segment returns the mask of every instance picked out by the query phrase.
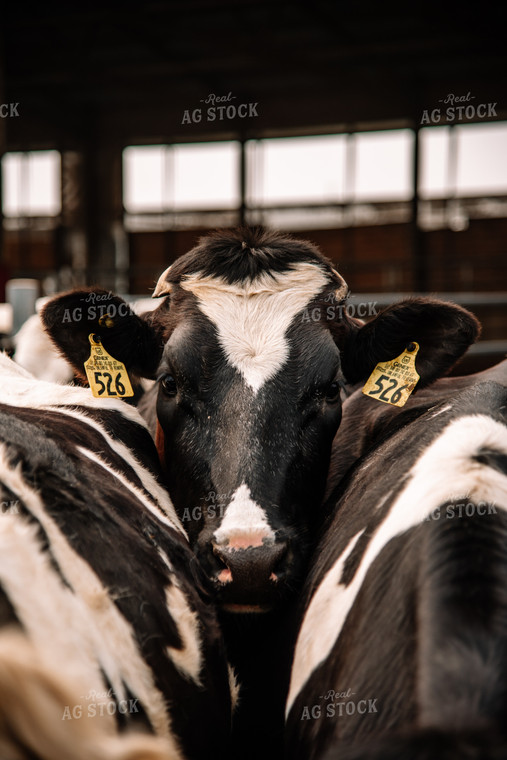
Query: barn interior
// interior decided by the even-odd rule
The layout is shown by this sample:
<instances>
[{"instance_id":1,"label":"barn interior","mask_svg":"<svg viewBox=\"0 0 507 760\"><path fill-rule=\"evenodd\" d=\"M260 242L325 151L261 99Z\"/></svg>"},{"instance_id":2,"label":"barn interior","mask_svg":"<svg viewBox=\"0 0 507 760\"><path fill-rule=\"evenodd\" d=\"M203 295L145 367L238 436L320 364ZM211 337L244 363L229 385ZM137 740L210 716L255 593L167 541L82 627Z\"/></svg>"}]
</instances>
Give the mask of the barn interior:
<instances>
[{"instance_id":1,"label":"barn interior","mask_svg":"<svg viewBox=\"0 0 507 760\"><path fill-rule=\"evenodd\" d=\"M6 301L5 282L20 278L36 279L40 297L77 285L96 285L125 294L150 296L160 272L210 229L253 223L280 228L316 242L346 278L354 298L380 307L407 293L436 293L472 308L483 324L482 338L467 369L493 364L507 352L507 130L505 12L501 4L489 4L478 13L474 5L428 7L417 3L401 13L377 3L338 3L334 0L177 0L168 2L37 5L10 4L4 11L0 32L0 126L1 174L0 301Z\"/></svg>"}]
</instances>

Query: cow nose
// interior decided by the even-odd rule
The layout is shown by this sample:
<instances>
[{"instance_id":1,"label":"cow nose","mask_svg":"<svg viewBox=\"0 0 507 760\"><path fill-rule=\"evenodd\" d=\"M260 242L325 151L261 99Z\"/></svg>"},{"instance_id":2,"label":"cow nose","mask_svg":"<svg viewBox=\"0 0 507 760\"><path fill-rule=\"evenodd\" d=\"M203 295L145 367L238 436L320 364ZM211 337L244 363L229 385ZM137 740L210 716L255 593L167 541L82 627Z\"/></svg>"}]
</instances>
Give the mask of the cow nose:
<instances>
[{"instance_id":1,"label":"cow nose","mask_svg":"<svg viewBox=\"0 0 507 760\"><path fill-rule=\"evenodd\" d=\"M241 546L238 548L232 541L227 544L219 544L213 543L213 553L223 565L217 576L218 581L225 584L232 583L238 588L242 588L250 592L265 587L268 581L277 582L285 572L288 547L287 542L282 542L245 547Z\"/></svg>"}]
</instances>

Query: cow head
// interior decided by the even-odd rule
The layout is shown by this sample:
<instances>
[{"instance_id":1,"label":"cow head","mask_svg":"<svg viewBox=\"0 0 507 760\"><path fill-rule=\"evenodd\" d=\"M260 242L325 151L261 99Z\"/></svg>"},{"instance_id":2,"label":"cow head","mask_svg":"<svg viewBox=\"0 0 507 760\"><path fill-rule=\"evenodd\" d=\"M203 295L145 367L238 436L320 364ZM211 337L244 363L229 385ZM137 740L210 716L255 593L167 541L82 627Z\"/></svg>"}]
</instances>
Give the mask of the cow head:
<instances>
[{"instance_id":1,"label":"cow head","mask_svg":"<svg viewBox=\"0 0 507 760\"><path fill-rule=\"evenodd\" d=\"M244 230L211 234L161 274L153 295L164 300L146 320L121 309L122 300L112 295L103 296L110 324L87 317L66 323L62 319L85 294L79 291L59 296L46 305L42 316L49 334L78 372L89 355L88 333L99 333L107 352L124 362L133 374L156 378L157 445L167 474L170 493L200 561L214 585L219 603L228 611L264 611L277 605L298 585L314 526L313 512L323 496L332 442L341 419L340 387L366 379L378 361L396 357L412 340L421 345L417 364L422 386L449 369L477 335L477 320L461 308L428 299L416 299L395 305L366 325L350 317L344 307L348 286L331 264L312 244L262 230Z\"/></svg>"}]
</instances>

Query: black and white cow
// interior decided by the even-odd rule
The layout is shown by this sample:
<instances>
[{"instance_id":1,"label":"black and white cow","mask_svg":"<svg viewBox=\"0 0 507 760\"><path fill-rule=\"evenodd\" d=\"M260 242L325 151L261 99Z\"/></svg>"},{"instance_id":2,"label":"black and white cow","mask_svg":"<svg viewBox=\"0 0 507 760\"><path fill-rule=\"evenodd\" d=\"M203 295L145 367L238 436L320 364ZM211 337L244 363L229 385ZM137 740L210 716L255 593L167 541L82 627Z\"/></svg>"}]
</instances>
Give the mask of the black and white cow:
<instances>
[{"instance_id":1,"label":"black and white cow","mask_svg":"<svg viewBox=\"0 0 507 760\"><path fill-rule=\"evenodd\" d=\"M229 612L263 612L277 607L293 593L303 575L305 560L315 526L315 511L323 497L332 442L341 418L340 386L366 379L378 361L398 355L411 340L421 344L417 363L421 388L449 370L478 334L478 323L470 313L452 304L421 297L394 305L365 326L342 309L348 292L344 280L314 245L272 232L249 229L214 233L164 271L153 294L164 301L147 320L121 312L123 302L109 294L101 294L101 303L114 319L108 328L81 308L75 321L70 317L87 296L83 291L64 294L46 305L41 316L53 340L80 375L89 353L88 334L99 333L108 352L126 364L133 376L157 377L157 385L142 403L153 423L173 502L189 533L191 543L213 585L218 603Z\"/></svg>"},{"instance_id":2,"label":"black and white cow","mask_svg":"<svg viewBox=\"0 0 507 760\"><path fill-rule=\"evenodd\" d=\"M109 321L82 308L90 295L84 290L59 296L46 305L41 316L52 339L81 376L90 351L89 334L99 334L107 351L126 365L132 377L153 377L158 383L142 402L144 414L151 422L173 502L213 588L230 657L242 684L242 698L234 721L242 758L279 757L283 731L283 712L290 667L290 649L287 645L291 606L302 581L318 521L318 508L324 493L332 442L341 419L341 386L366 379L378 361L396 356L413 340L420 344L417 365L421 388L449 370L478 335L478 323L470 313L454 305L427 298L403 301L374 318L368 325L349 317L344 306L348 290L343 279L314 245L269 231L249 229L212 233L162 273L153 295L164 300L152 315L144 319L127 312L120 298L101 291L99 302ZM261 715L263 734L256 729Z\"/></svg>"},{"instance_id":3,"label":"black and white cow","mask_svg":"<svg viewBox=\"0 0 507 760\"><path fill-rule=\"evenodd\" d=\"M231 681L215 611L205 587L206 582L161 479L157 452L147 428L136 410L118 400L92 398L89 389L65 386L36 380L6 356L0 354L0 757L61 760L134 760L227 757L231 717Z\"/></svg>"},{"instance_id":4,"label":"black and white cow","mask_svg":"<svg viewBox=\"0 0 507 760\"><path fill-rule=\"evenodd\" d=\"M296 760L372 759L504 758L507 754L507 436L507 361L479 377L493 377L501 382L479 382L450 378L440 403L427 392L426 406L402 411L365 398L369 411L372 403L378 406L376 437L329 497L327 523L303 591L303 611L295 650L287 706L287 757ZM362 434L357 415L352 415L362 447ZM347 403L343 420L347 427Z\"/></svg>"}]
</instances>

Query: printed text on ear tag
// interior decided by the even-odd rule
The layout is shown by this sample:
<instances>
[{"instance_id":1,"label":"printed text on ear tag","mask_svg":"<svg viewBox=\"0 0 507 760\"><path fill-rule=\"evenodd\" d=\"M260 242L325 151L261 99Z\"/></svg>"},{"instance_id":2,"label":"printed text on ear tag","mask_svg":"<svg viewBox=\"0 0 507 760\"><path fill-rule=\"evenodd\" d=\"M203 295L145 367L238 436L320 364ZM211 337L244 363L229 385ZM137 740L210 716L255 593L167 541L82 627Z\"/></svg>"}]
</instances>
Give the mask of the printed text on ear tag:
<instances>
[{"instance_id":1,"label":"printed text on ear tag","mask_svg":"<svg viewBox=\"0 0 507 760\"><path fill-rule=\"evenodd\" d=\"M401 407L405 404L415 387L420 377L415 368L415 359L419 349L419 343L412 342L399 356L392 360L378 363L362 389L363 394L382 402Z\"/></svg>"},{"instance_id":2,"label":"printed text on ear tag","mask_svg":"<svg viewBox=\"0 0 507 760\"><path fill-rule=\"evenodd\" d=\"M87 377L93 396L99 398L118 398L129 397L134 395L126 368L123 363L115 359L107 353L100 340L92 332L89 336L91 347L90 357L84 364Z\"/></svg>"}]
</instances>

